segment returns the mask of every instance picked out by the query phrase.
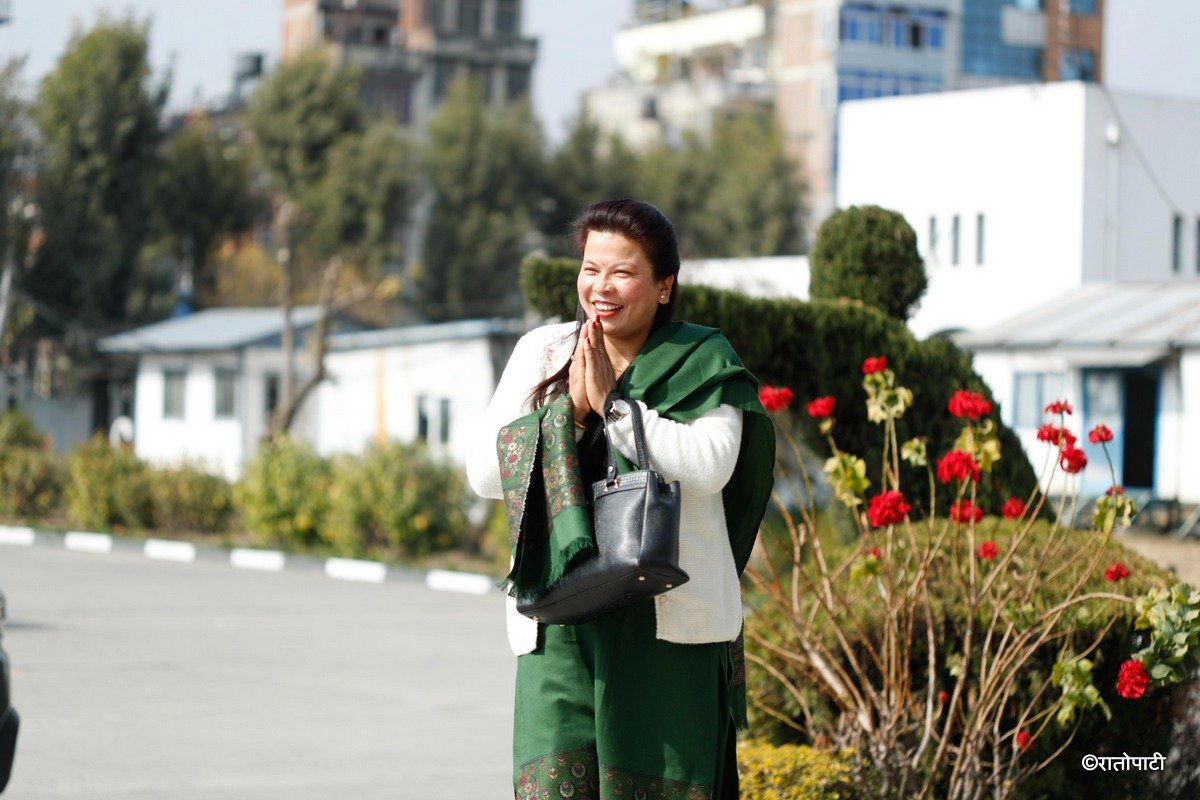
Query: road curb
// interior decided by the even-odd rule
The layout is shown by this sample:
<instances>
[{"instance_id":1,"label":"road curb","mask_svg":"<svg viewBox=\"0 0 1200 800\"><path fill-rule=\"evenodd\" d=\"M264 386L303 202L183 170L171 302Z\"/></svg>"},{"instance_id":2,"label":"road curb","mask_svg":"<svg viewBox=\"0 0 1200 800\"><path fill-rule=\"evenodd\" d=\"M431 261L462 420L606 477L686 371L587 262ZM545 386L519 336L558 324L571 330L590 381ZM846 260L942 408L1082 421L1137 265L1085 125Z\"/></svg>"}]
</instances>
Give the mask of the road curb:
<instances>
[{"instance_id":1,"label":"road curb","mask_svg":"<svg viewBox=\"0 0 1200 800\"><path fill-rule=\"evenodd\" d=\"M482 574L441 569L421 570L368 560L343 558L322 558L288 553L278 550L237 547L231 548L158 538L118 537L110 534L87 531L49 531L23 526L0 525L0 546L36 547L59 547L76 552L101 555L115 553L140 553L146 560L176 563L223 563L234 569L264 572L302 571L318 572L333 580L379 584L387 582L420 582L430 590L480 595L487 594L496 589L496 582L492 577Z\"/></svg>"}]
</instances>

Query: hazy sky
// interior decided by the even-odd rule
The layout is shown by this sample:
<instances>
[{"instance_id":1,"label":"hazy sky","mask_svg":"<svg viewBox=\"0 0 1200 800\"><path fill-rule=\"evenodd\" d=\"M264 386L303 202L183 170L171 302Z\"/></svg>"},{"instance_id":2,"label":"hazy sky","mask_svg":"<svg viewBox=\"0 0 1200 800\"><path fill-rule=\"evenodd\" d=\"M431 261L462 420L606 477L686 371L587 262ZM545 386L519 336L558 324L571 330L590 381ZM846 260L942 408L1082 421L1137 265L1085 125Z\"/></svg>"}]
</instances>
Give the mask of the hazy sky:
<instances>
[{"instance_id":1,"label":"hazy sky","mask_svg":"<svg viewBox=\"0 0 1200 800\"><path fill-rule=\"evenodd\" d=\"M55 65L75 25L91 25L104 11L118 15L131 12L140 18L152 18L151 60L157 70L173 65L171 108L189 105L195 99L213 99L229 92L235 54L248 51L264 51L273 62L280 48L283 0L11 0L14 20L0 28L0 61L16 55L28 55L23 77L32 84ZM551 138L558 139L563 119L577 111L579 94L585 89L603 83L613 69L612 36L630 16L631 0L525 0L524 33L540 39L533 86L533 104Z\"/></svg>"}]
</instances>

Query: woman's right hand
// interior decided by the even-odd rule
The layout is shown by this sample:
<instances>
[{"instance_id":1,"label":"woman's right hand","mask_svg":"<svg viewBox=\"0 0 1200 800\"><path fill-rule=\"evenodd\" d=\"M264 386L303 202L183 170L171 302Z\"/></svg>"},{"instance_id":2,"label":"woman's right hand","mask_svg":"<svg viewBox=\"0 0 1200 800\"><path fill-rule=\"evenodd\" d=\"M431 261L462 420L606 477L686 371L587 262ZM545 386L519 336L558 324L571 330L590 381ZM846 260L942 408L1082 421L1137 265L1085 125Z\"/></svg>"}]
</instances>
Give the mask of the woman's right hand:
<instances>
[{"instance_id":1,"label":"woman's right hand","mask_svg":"<svg viewBox=\"0 0 1200 800\"><path fill-rule=\"evenodd\" d=\"M578 339L577 346L571 358L569 373L569 391L574 411L574 418L577 423L583 424L584 419L591 410L586 388L586 368L584 351L587 346L587 338L584 330L581 330Z\"/></svg>"}]
</instances>

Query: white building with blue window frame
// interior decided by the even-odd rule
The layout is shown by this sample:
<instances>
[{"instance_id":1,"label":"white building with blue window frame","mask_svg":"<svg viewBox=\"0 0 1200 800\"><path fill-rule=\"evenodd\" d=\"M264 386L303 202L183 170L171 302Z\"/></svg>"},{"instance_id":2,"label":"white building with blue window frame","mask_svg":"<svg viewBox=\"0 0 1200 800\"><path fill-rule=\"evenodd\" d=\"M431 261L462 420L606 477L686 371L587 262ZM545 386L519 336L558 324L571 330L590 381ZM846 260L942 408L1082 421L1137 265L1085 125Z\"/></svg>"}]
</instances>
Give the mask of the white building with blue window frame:
<instances>
[{"instance_id":1,"label":"white building with blue window frame","mask_svg":"<svg viewBox=\"0 0 1200 800\"><path fill-rule=\"evenodd\" d=\"M519 320L474 320L371 331L347 318L336 320L325 360L328 377L303 403L291 433L325 455L360 452L373 442L423 440L435 454L460 463L465 459L470 422L483 412L515 342L525 328ZM284 358L281 346L282 312L277 308L219 308L175 318L103 339L98 346L103 353L137 359L133 411L135 452L142 459L163 466L191 463L236 480L267 432L269 416L279 400ZM295 308L293 318L297 336L297 386L313 373L311 360L303 344L317 317L316 307Z\"/></svg>"},{"instance_id":2,"label":"white building with blue window frame","mask_svg":"<svg viewBox=\"0 0 1200 800\"><path fill-rule=\"evenodd\" d=\"M1103 494L1113 481L1133 491L1190 504L1200 503L1200 376L1200 282L1100 282L1080 287L989 327L956 336L956 342L974 353L974 364L999 403L1002 419L1018 434L1035 469L1039 469L1054 450L1036 438L1040 425L1058 420L1043 410L1054 400L1067 399L1075 408L1066 425L1077 435L1090 463L1079 477L1081 494L1092 497ZM1086 433L1100 423L1109 427L1114 437L1108 447L1113 475L1101 446L1089 443Z\"/></svg>"}]
</instances>

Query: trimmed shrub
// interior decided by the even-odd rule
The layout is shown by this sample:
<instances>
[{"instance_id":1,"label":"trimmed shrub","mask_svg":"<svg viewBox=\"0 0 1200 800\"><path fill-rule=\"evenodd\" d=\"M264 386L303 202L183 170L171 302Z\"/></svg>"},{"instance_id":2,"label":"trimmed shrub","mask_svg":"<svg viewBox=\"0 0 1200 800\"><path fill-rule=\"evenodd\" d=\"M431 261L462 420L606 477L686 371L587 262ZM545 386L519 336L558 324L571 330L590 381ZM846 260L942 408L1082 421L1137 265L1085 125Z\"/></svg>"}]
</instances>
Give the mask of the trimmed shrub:
<instances>
[{"instance_id":1,"label":"trimmed shrub","mask_svg":"<svg viewBox=\"0 0 1200 800\"><path fill-rule=\"evenodd\" d=\"M15 448L32 449L46 449L49 444L46 438L34 425L28 416L20 410L11 409L0 414L0 454Z\"/></svg>"},{"instance_id":2,"label":"trimmed shrub","mask_svg":"<svg viewBox=\"0 0 1200 800\"><path fill-rule=\"evenodd\" d=\"M289 545L300 548L310 548L324 543L321 533L328 519L330 507L331 462L317 454L310 445L285 437L263 444L247 467L242 481L235 489L235 502L243 512L247 527L260 543L268 545Z\"/></svg>"},{"instance_id":3,"label":"trimmed shrub","mask_svg":"<svg viewBox=\"0 0 1200 800\"><path fill-rule=\"evenodd\" d=\"M916 234L901 214L875 206L856 206L836 211L819 228L810 256L810 296L815 300L832 300L843 298L861 301L904 323L926 290L928 282L923 263L917 249Z\"/></svg>"},{"instance_id":4,"label":"trimmed shrub","mask_svg":"<svg viewBox=\"0 0 1200 800\"><path fill-rule=\"evenodd\" d=\"M149 528L153 525L152 477L150 468L138 458L128 446L113 447L102 434L97 433L91 439L77 447L67 460L69 483L66 491L68 511L76 523L87 528Z\"/></svg>"},{"instance_id":5,"label":"trimmed shrub","mask_svg":"<svg viewBox=\"0 0 1200 800\"><path fill-rule=\"evenodd\" d=\"M777 746L758 740L751 740L739 743L738 754L741 797L745 800L846 800L853 797L848 779L850 772L849 753L831 753L806 746L789 744Z\"/></svg>"},{"instance_id":6,"label":"trimmed shrub","mask_svg":"<svg viewBox=\"0 0 1200 800\"><path fill-rule=\"evenodd\" d=\"M862 394L862 361L867 357L884 356L914 394L913 405L896 426L900 442L916 435L928 436L928 451L934 459L950 449L960 430L957 420L946 413L947 401L956 389L974 390L996 404L989 390L972 368L970 357L948 340L937 338L917 340L903 323L858 301L803 301L754 298L735 292L688 284L682 274L679 318L721 329L749 369L764 383L787 386L795 392L798 406L818 396L832 395L840 399L836 412L838 445L845 451L862 455L868 462L868 475L879 476L882 428L867 420L865 405L857 400ZM522 266L522 287L529 308L543 315L574 319L576 300L575 279L578 263L567 259L530 258ZM1002 424L998 432L1003 454L980 489L977 505L995 514L1009 495L1027 496L1035 485L1035 475L1016 436ZM803 415L794 421L809 446L816 452L826 452L816 422ZM906 475L905 496L918 499L929 496L923 482L914 473Z\"/></svg>"},{"instance_id":7,"label":"trimmed shrub","mask_svg":"<svg viewBox=\"0 0 1200 800\"><path fill-rule=\"evenodd\" d=\"M466 515L468 496L461 470L433 458L423 444L390 442L381 446L370 446L362 456L344 457L335 461L330 492L331 514L322 535L338 552L348 555L387 559L424 555L461 546L468 527Z\"/></svg>"},{"instance_id":8,"label":"trimmed shrub","mask_svg":"<svg viewBox=\"0 0 1200 800\"><path fill-rule=\"evenodd\" d=\"M41 518L57 510L62 500L64 477L64 470L59 460L51 453L41 449L25 448L5 449L0 457L0 514L20 518Z\"/></svg>"},{"instance_id":9,"label":"trimmed shrub","mask_svg":"<svg viewBox=\"0 0 1200 800\"><path fill-rule=\"evenodd\" d=\"M0 515L22 518L36 518L44 516L56 510L61 502L64 479L64 471L62 465L49 448L50 444L24 413L17 410L9 410L0 415Z\"/></svg>"},{"instance_id":10,"label":"trimmed shrub","mask_svg":"<svg viewBox=\"0 0 1200 800\"><path fill-rule=\"evenodd\" d=\"M213 533L226 531L233 509L233 487L222 477L210 474L198 466L186 464L175 468L154 469L152 474L151 491L155 524L162 530Z\"/></svg>"}]
</instances>

